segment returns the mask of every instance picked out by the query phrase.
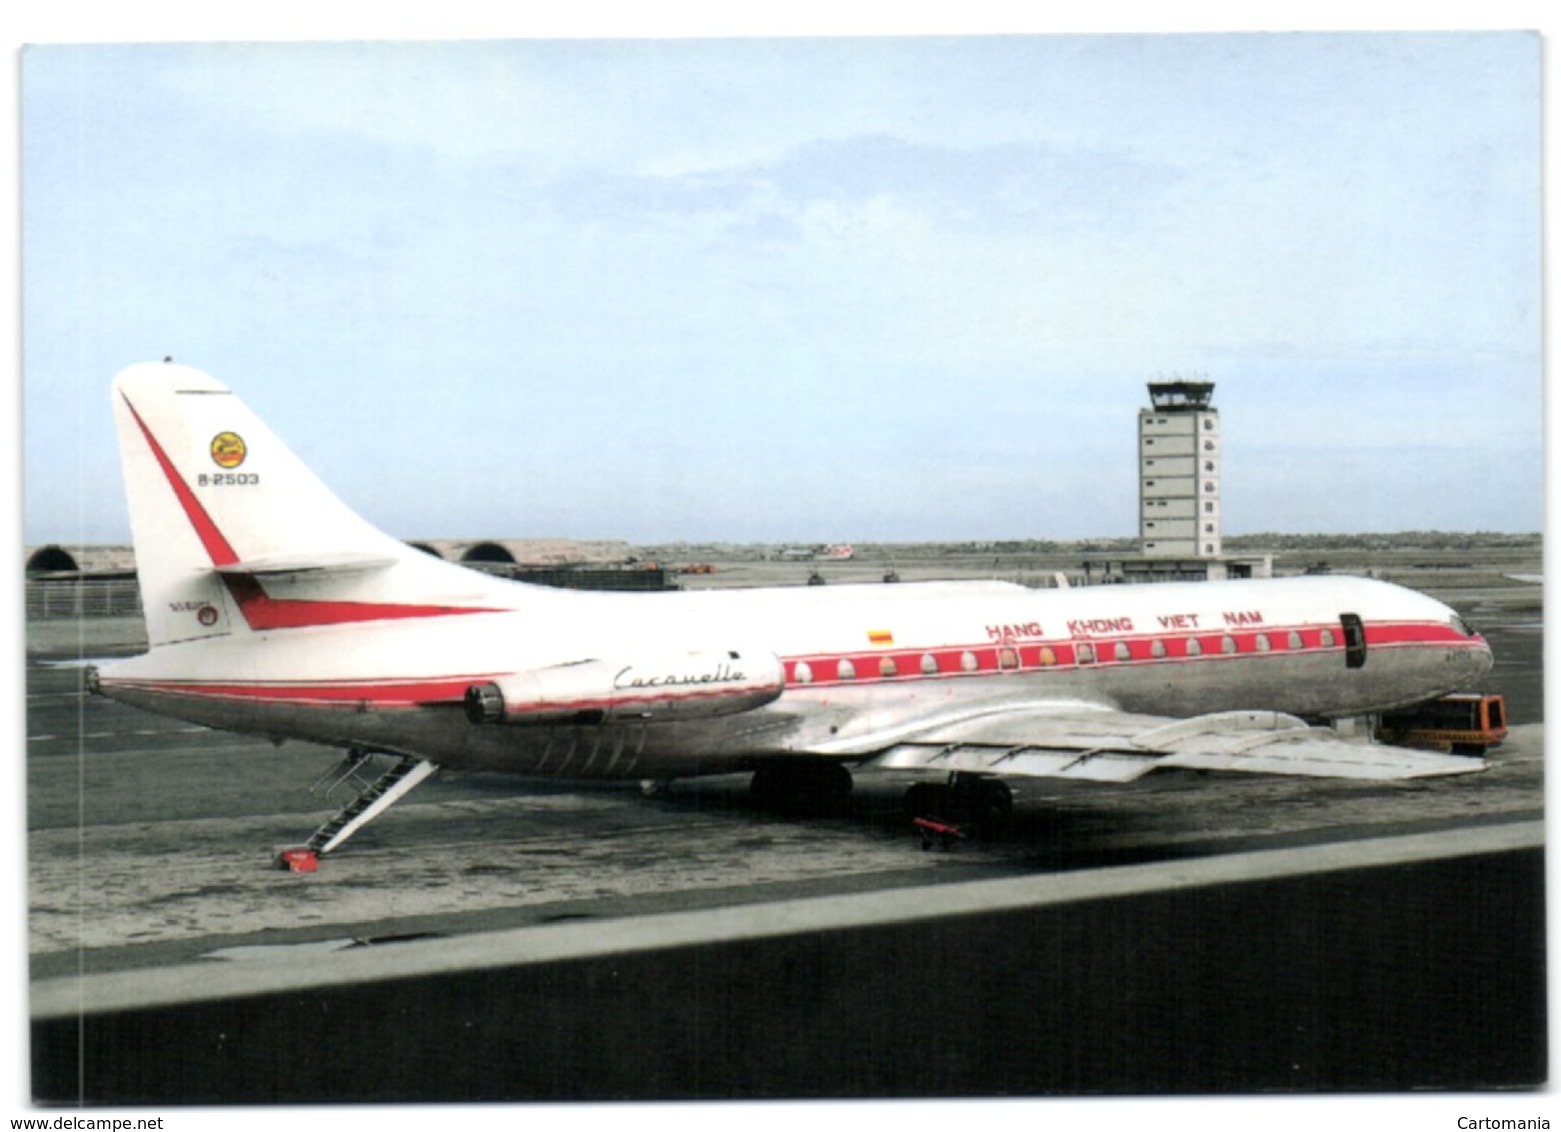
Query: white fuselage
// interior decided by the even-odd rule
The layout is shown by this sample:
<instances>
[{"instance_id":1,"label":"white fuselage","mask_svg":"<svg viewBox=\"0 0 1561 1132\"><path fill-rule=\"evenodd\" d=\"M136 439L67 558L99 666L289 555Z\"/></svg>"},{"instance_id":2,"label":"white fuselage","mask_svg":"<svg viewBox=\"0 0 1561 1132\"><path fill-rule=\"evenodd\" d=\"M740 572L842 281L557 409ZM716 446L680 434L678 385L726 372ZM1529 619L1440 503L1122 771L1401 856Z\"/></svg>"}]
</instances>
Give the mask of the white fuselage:
<instances>
[{"instance_id":1,"label":"white fuselage","mask_svg":"<svg viewBox=\"0 0 1561 1132\"><path fill-rule=\"evenodd\" d=\"M864 758L895 743L904 727L1006 707L1085 702L1132 712L1179 717L1233 709L1269 709L1313 718L1362 714L1414 702L1469 684L1491 667L1490 649L1443 604L1410 590L1360 578L1322 578L1033 590L1000 583L942 583L613 594L503 587L506 607L458 615L287 627L170 643L100 672L100 687L113 698L218 728L420 755L442 765L573 776L666 777L737 770L778 755ZM709 719L580 721L488 726L472 722L460 708L467 689L488 680L582 662L637 657L727 652L778 657L785 690L765 705Z\"/></svg>"}]
</instances>

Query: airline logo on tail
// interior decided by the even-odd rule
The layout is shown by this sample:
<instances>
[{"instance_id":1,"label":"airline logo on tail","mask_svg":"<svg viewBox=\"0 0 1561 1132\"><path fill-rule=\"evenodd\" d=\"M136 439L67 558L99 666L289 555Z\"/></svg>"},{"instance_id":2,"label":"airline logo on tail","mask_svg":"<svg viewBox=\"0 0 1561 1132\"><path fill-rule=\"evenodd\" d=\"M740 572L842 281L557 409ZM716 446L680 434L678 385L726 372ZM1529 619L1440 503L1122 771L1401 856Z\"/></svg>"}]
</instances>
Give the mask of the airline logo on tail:
<instances>
[{"instance_id":1,"label":"airline logo on tail","mask_svg":"<svg viewBox=\"0 0 1561 1132\"><path fill-rule=\"evenodd\" d=\"M219 467L230 470L241 465L247 456L247 447L241 436L234 432L225 431L212 438L210 452L213 460Z\"/></svg>"}]
</instances>

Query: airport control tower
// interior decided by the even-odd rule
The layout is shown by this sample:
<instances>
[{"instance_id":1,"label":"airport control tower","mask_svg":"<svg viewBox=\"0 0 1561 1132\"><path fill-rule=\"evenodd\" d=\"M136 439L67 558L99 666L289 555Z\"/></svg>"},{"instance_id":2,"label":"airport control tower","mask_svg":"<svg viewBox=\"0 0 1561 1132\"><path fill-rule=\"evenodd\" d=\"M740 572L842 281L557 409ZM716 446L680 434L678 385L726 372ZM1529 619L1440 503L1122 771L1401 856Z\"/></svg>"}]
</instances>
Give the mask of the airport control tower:
<instances>
[{"instance_id":1,"label":"airport control tower","mask_svg":"<svg viewBox=\"0 0 1561 1132\"><path fill-rule=\"evenodd\" d=\"M1211 406L1214 384L1210 382L1178 380L1148 384L1152 406L1139 410L1140 501L1140 539L1145 558L1215 558L1221 556L1219 463L1220 443L1218 410Z\"/></svg>"}]
</instances>

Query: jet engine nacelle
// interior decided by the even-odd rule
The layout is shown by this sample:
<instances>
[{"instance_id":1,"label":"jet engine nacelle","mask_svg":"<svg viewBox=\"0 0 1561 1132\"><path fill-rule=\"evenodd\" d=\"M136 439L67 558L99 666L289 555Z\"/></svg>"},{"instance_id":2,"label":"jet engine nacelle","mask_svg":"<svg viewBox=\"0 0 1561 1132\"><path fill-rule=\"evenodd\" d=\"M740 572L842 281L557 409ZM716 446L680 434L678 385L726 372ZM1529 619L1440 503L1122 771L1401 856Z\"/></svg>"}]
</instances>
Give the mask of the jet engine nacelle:
<instances>
[{"instance_id":1,"label":"jet engine nacelle","mask_svg":"<svg viewBox=\"0 0 1561 1132\"><path fill-rule=\"evenodd\" d=\"M600 723L612 720L666 721L716 717L751 710L779 698L785 686L784 666L776 655L764 652L727 650L678 653L621 660L597 659L510 674L466 689L465 712L473 724Z\"/></svg>"}]
</instances>

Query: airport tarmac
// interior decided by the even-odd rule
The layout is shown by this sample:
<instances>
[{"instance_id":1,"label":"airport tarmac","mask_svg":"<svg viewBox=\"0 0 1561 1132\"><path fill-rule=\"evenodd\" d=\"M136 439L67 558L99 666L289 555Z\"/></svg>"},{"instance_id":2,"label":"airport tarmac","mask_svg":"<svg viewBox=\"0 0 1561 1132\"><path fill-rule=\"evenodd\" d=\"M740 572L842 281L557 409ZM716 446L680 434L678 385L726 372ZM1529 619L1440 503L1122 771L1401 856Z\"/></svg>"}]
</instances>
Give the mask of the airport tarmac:
<instances>
[{"instance_id":1,"label":"airport tarmac","mask_svg":"<svg viewBox=\"0 0 1561 1132\"><path fill-rule=\"evenodd\" d=\"M138 619L45 620L27 624L27 835L34 1097L46 1102L100 1104L866 1096L1531 1088L1545 1081L1542 592L1485 572L1438 593L1485 632L1498 659L1484 689L1505 694L1514 731L1480 774L1395 783L1166 772L1123 786L1036 779L1016 784L1014 820L1003 836L926 851L901 810L905 776L863 773L846 807L828 816L781 815L754 808L745 775L682 781L649 798L633 783L574 784L472 774L428 781L307 875L275 870L273 851L300 842L344 800L309 793L340 753L305 743L272 744L147 714L83 692L82 659L139 653L145 641ZM794 564L754 563L690 580L700 585L781 581ZM880 564L844 564L869 585ZM949 567L900 567L904 580Z\"/></svg>"},{"instance_id":2,"label":"airport tarmac","mask_svg":"<svg viewBox=\"0 0 1561 1132\"><path fill-rule=\"evenodd\" d=\"M423 786L307 876L275 871L271 853L305 838L342 801L309 794L308 786L338 761L337 752L298 742L281 745L209 731L85 695L71 657L137 651L134 622L30 624L27 676L30 948L33 978L264 954L270 948L493 930L586 917L615 917L1179 859L1533 820L1542 816L1542 631L1537 615L1486 602L1482 621L1500 660L1488 689L1507 693L1514 732L1483 774L1398 783L1165 773L1125 786L1038 781L1019 783L1013 827L1003 837L925 853L900 808L905 777L863 773L847 809L829 817L782 816L757 810L748 801L746 775L684 781L648 799L633 783L583 785L529 782L493 775L440 778Z\"/></svg>"}]
</instances>

